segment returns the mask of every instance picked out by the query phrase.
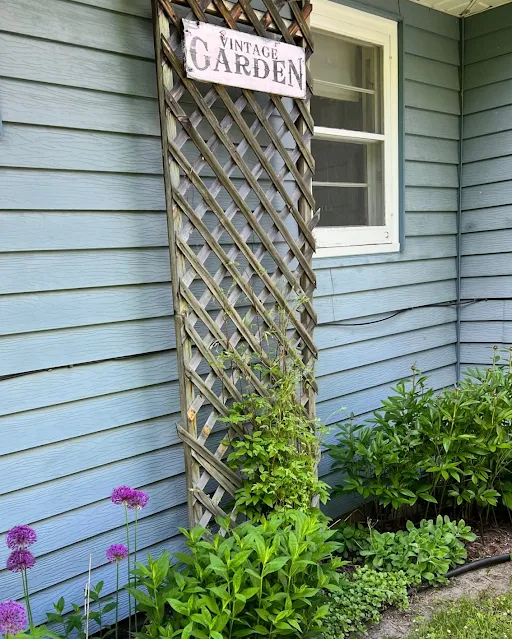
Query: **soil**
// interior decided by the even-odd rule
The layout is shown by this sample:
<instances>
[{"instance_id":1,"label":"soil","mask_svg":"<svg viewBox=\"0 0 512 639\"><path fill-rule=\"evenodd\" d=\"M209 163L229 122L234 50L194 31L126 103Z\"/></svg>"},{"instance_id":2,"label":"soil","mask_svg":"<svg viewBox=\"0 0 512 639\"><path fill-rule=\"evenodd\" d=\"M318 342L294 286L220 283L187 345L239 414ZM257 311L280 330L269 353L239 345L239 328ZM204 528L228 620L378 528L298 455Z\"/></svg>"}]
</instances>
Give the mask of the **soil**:
<instances>
[{"instance_id":1,"label":"soil","mask_svg":"<svg viewBox=\"0 0 512 639\"><path fill-rule=\"evenodd\" d=\"M382 621L367 632L364 639L401 639L407 637L419 622L428 620L439 607L462 598L470 597L475 598L482 594L498 595L510 590L512 586L512 561L486 569L477 570L454 578L445 586L431 589L418 593L411 598L409 609L405 611L393 609L384 612ZM469 560L473 560L505 553L512 553L512 524L503 524L498 526L486 529L484 535L468 546L468 554Z\"/></svg>"}]
</instances>

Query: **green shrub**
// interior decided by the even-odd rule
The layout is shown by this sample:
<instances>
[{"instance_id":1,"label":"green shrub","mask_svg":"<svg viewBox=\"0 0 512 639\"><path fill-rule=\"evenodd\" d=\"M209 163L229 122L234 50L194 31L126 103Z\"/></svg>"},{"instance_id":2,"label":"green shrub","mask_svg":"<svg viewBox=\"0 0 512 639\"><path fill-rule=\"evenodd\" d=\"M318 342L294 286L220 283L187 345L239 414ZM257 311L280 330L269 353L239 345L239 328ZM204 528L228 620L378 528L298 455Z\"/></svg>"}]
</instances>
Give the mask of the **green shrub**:
<instances>
[{"instance_id":1,"label":"green shrub","mask_svg":"<svg viewBox=\"0 0 512 639\"><path fill-rule=\"evenodd\" d=\"M339 577L337 570L343 562L331 556L339 547L331 538L334 532L327 529L325 516L318 512L307 514L298 511L287 513L286 520L276 514L258 525L245 522L228 531L224 537L220 533L208 538L200 527L182 533L187 537L190 554L178 553L179 565L171 567L168 553L154 561L150 558L148 567L139 564L136 571L140 588L130 590L147 616L148 622L140 637L162 638L232 639L236 637L259 636L274 638L283 636L306 637L319 635L322 618L327 614L328 606L320 604L321 591L336 590ZM225 528L229 528L229 520L218 522Z\"/></svg>"},{"instance_id":2,"label":"green shrub","mask_svg":"<svg viewBox=\"0 0 512 639\"><path fill-rule=\"evenodd\" d=\"M340 581L340 591L327 594L324 601L329 607L329 611L324 621L323 639L343 639L354 633L364 632L370 623L379 623L382 609L389 606L396 606L404 610L408 606L407 587L407 578L403 572L378 572L366 566L357 568L353 575L344 574Z\"/></svg>"},{"instance_id":3,"label":"green shrub","mask_svg":"<svg viewBox=\"0 0 512 639\"><path fill-rule=\"evenodd\" d=\"M380 533L375 530L371 531L368 549L361 550L361 555L374 569L386 571L403 571L411 585L420 585L423 581L433 585L447 582L444 575L454 566L465 563L467 554L463 541L472 541L477 537L463 521L453 522L447 517L438 516L436 520L424 520L416 527L408 521L406 531Z\"/></svg>"},{"instance_id":4,"label":"green shrub","mask_svg":"<svg viewBox=\"0 0 512 639\"><path fill-rule=\"evenodd\" d=\"M346 423L339 425L338 443L329 449L334 460L333 469L341 472L346 479L334 492L356 492L376 505L376 517L396 516L396 512L424 502L425 516L431 507L435 514L446 512L449 507L453 513L471 515L474 508L486 509L497 505L500 500L506 507L512 507L512 366L501 366L496 352L493 364L488 370L471 370L458 388L447 389L437 394L426 388L427 377L417 377L415 369L411 383L401 382L394 388L394 394L382 403L382 408L365 424Z\"/></svg>"}]
</instances>

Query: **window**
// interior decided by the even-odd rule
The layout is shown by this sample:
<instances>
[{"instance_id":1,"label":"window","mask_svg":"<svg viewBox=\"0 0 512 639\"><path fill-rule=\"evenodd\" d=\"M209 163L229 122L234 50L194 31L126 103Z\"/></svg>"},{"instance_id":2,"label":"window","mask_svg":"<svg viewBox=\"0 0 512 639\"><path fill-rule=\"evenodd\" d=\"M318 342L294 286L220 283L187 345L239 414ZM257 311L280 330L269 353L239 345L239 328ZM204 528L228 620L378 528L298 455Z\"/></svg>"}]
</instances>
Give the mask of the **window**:
<instances>
[{"instance_id":1,"label":"window","mask_svg":"<svg viewBox=\"0 0 512 639\"><path fill-rule=\"evenodd\" d=\"M316 164L313 192L321 217L315 232L317 243L316 257L397 251L399 246L398 98L397 22L369 14L325 0L315 0L312 16L312 27L315 39L315 50L310 62L310 69L313 80L313 94L311 110L315 125L312 149Z\"/></svg>"}]
</instances>

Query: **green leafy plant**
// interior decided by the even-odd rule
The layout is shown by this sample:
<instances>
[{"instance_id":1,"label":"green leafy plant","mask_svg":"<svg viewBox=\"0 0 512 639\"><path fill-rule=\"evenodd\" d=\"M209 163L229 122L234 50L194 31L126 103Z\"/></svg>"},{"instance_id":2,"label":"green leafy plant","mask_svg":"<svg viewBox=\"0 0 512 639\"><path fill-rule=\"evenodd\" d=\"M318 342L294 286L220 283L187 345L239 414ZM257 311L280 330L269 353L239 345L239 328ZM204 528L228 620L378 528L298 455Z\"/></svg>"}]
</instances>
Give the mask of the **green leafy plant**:
<instances>
[{"instance_id":1,"label":"green leafy plant","mask_svg":"<svg viewBox=\"0 0 512 639\"><path fill-rule=\"evenodd\" d=\"M437 394L426 387L427 377L419 376L414 368L411 383L401 382L394 388L394 394L382 403L382 407L365 424L356 424L352 421L339 425L338 443L329 449L334 461L333 468L344 475L343 483L334 492L358 492L364 499L366 505L378 519L408 516L423 503L425 517L431 510L436 514L450 512L455 516L471 517L475 510L486 514L500 502L512 508L512 364L501 366L496 349L492 366L485 370L471 370L457 388L446 389Z\"/></svg>"},{"instance_id":2,"label":"green leafy plant","mask_svg":"<svg viewBox=\"0 0 512 639\"><path fill-rule=\"evenodd\" d=\"M361 524L349 524L341 521L334 529L335 533L334 540L338 542L340 546L338 553L345 559L350 559L353 561L357 561L362 550L368 549L370 541L370 528Z\"/></svg>"},{"instance_id":3,"label":"green leafy plant","mask_svg":"<svg viewBox=\"0 0 512 639\"><path fill-rule=\"evenodd\" d=\"M357 568L353 574L346 573L342 574L339 585L340 591L326 594L323 602L328 606L329 611L324 622L323 639L344 639L356 633L364 633L370 623L378 623L383 609L390 606L394 606L405 610L408 606L407 586L408 582L406 575L402 572L378 572L370 567L366 566Z\"/></svg>"},{"instance_id":4,"label":"green leafy plant","mask_svg":"<svg viewBox=\"0 0 512 639\"><path fill-rule=\"evenodd\" d=\"M224 355L224 360L229 359L236 364L243 361L253 376L258 375L269 389L269 393L263 395L255 391L244 393L242 400L232 405L224 421L245 434L232 440L233 451L228 457L228 464L240 472L243 482L235 497L237 510L254 520L260 520L274 511L293 509L308 510L316 497L325 504L328 497L328 486L317 478L317 465L320 452L317 434L319 426L317 420L310 418L299 400L299 390L308 379L307 371L295 349L289 344L284 344L274 355L270 355L265 361L247 353L232 352ZM246 376L246 383L251 384L250 374Z\"/></svg>"},{"instance_id":5,"label":"green leafy plant","mask_svg":"<svg viewBox=\"0 0 512 639\"><path fill-rule=\"evenodd\" d=\"M139 638L173 637L207 639L225 639L260 636L275 638L283 636L305 637L318 635L328 607L320 602L320 592L336 590L339 577L337 570L343 562L331 556L338 550L338 544L330 540L334 532L327 529L325 517L318 512L308 513L296 511L287 513L286 519L276 514L258 525L248 521L230 529L229 520L219 521L219 525L228 532L224 536L219 533L208 538L206 531L199 527L184 532L191 553L176 553L179 564L171 567L168 553L155 561L150 558L147 567L139 564L136 569L140 589L130 588L142 611L146 613L148 622Z\"/></svg>"},{"instance_id":6,"label":"green leafy plant","mask_svg":"<svg viewBox=\"0 0 512 639\"><path fill-rule=\"evenodd\" d=\"M419 585L424 582L434 585L447 582L445 575L453 566L465 563L467 554L463 541L472 541L477 537L463 521L453 522L447 517L438 516L435 520L422 520L417 528L412 522L407 522L406 530L402 530L395 533L391 532L380 533L374 529L370 532L368 548L361 550L360 554L374 569L386 571L403 571L411 585Z\"/></svg>"}]
</instances>

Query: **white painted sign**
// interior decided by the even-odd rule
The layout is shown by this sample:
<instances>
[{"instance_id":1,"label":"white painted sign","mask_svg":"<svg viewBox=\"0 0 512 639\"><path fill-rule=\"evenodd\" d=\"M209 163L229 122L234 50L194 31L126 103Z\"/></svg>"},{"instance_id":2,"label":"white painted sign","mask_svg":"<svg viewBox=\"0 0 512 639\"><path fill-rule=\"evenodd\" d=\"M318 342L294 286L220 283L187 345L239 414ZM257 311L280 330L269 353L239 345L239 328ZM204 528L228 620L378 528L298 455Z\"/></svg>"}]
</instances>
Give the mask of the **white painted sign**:
<instances>
[{"instance_id":1,"label":"white painted sign","mask_svg":"<svg viewBox=\"0 0 512 639\"><path fill-rule=\"evenodd\" d=\"M198 80L286 96L302 98L306 98L306 71L304 50L300 47L213 25L184 19L184 52L187 77Z\"/></svg>"}]
</instances>

